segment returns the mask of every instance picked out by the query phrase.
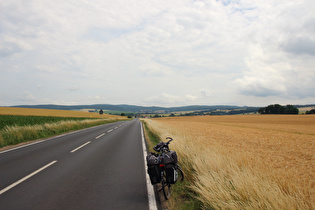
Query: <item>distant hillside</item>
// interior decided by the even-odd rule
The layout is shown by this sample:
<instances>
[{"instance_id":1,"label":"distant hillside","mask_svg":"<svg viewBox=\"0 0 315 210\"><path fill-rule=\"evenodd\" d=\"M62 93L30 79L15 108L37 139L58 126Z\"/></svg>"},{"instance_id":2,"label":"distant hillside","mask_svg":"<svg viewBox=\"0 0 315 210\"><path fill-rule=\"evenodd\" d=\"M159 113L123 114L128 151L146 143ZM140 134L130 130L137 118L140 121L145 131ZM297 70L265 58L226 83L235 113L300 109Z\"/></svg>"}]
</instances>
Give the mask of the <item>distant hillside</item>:
<instances>
[{"instance_id":1,"label":"distant hillside","mask_svg":"<svg viewBox=\"0 0 315 210\"><path fill-rule=\"evenodd\" d=\"M32 108L48 109L67 110L93 109L99 110L100 109L114 111L126 112L143 113L150 113L163 112L167 113L174 112L178 112L201 111L206 111L223 110L244 109L248 107L233 106L219 105L212 106L196 105L191 106L171 107L162 107L152 106L148 107L146 106L124 105L126 104L118 105L103 104L87 105L56 105L48 104L46 105L27 105L13 106L11 107Z\"/></svg>"},{"instance_id":2,"label":"distant hillside","mask_svg":"<svg viewBox=\"0 0 315 210\"><path fill-rule=\"evenodd\" d=\"M311 107L315 107L315 104L309 104L307 105L294 105L294 107L298 108Z\"/></svg>"},{"instance_id":3,"label":"distant hillside","mask_svg":"<svg viewBox=\"0 0 315 210\"><path fill-rule=\"evenodd\" d=\"M135 112L141 109L141 107L140 106L126 105L116 105L104 104L84 105L56 105L48 104L46 105L28 105L12 106L14 107L31 108L48 109L67 110L71 110L90 109L95 109L99 110L99 109L115 111L128 111Z\"/></svg>"},{"instance_id":4,"label":"distant hillside","mask_svg":"<svg viewBox=\"0 0 315 210\"><path fill-rule=\"evenodd\" d=\"M129 115L136 114L169 114L169 115L173 113L177 115L211 115L231 115L240 114L257 113L261 107L236 106L218 105L207 106L205 105L194 105L190 106L170 107L148 106L125 105L127 104L116 105L106 104L82 105L59 105L47 104L45 105L27 105L13 106L11 107L31 108L44 109L67 110L81 110L86 109L97 112L102 108L106 113L115 114L128 113ZM292 105L295 107L300 109L304 107L315 107L315 104L309 104L307 105Z\"/></svg>"}]
</instances>

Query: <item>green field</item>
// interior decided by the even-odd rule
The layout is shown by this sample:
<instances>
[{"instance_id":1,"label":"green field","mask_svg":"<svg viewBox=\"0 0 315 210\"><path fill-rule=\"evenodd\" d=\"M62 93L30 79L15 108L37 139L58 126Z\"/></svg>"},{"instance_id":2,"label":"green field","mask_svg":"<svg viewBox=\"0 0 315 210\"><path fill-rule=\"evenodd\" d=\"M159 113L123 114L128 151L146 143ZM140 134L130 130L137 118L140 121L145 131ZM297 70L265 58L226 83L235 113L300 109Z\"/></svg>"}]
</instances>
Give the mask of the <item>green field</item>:
<instances>
[{"instance_id":1,"label":"green field","mask_svg":"<svg viewBox=\"0 0 315 210\"><path fill-rule=\"evenodd\" d=\"M90 119L89 118L85 118L67 117L59 117L39 116L27 116L7 115L0 115L0 129L4 129L7 126L24 126L37 125L41 125L47 123L54 123L62 121L78 121L86 119Z\"/></svg>"},{"instance_id":2,"label":"green field","mask_svg":"<svg viewBox=\"0 0 315 210\"><path fill-rule=\"evenodd\" d=\"M101 119L70 117L62 117L40 116L31 116L9 115L0 115L0 148L11 145L15 145L20 143L38 139L45 138L53 136L67 132L81 129L94 126L115 122L120 119Z\"/></svg>"}]
</instances>

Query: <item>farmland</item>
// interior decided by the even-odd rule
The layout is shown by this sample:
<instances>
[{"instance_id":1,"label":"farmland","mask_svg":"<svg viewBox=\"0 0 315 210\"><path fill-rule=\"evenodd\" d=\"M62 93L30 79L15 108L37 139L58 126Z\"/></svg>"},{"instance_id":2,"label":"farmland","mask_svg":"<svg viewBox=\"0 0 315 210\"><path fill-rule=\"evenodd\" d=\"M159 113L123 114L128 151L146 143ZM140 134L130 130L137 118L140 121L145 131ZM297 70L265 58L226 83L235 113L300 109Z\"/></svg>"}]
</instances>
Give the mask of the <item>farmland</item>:
<instances>
[{"instance_id":1,"label":"farmland","mask_svg":"<svg viewBox=\"0 0 315 210\"><path fill-rule=\"evenodd\" d=\"M213 208L217 209L232 208L242 209L246 208L283 209L314 209L315 185L314 177L315 173L314 169L315 161L314 157L315 151L315 116L299 115L243 115L239 116L211 116L163 118L146 120L148 126L158 134L162 140L171 135L175 139L171 149L177 151L185 170L191 174L193 180L190 186L207 208Z\"/></svg>"},{"instance_id":2,"label":"farmland","mask_svg":"<svg viewBox=\"0 0 315 210\"><path fill-rule=\"evenodd\" d=\"M75 111L55 110L20 108L8 108L0 107L0 147L22 143L28 141L51 136L66 132L103 124L121 120L126 120L126 118L124 117L108 115L100 115L97 113L91 113Z\"/></svg>"},{"instance_id":3,"label":"farmland","mask_svg":"<svg viewBox=\"0 0 315 210\"><path fill-rule=\"evenodd\" d=\"M41 116L62 117L71 117L92 118L97 118L118 119L125 119L125 117L122 117L110 115L105 114L101 115L98 113L93 113L80 111L60 110L44 109L24 108L4 107L0 107L0 115L12 115L33 116Z\"/></svg>"},{"instance_id":4,"label":"farmland","mask_svg":"<svg viewBox=\"0 0 315 210\"><path fill-rule=\"evenodd\" d=\"M26 126L42 124L47 123L54 123L62 121L71 121L69 120L76 121L81 121L89 118L66 117L60 117L40 116L25 116L7 115L0 115L0 129L4 129L7 126Z\"/></svg>"}]
</instances>

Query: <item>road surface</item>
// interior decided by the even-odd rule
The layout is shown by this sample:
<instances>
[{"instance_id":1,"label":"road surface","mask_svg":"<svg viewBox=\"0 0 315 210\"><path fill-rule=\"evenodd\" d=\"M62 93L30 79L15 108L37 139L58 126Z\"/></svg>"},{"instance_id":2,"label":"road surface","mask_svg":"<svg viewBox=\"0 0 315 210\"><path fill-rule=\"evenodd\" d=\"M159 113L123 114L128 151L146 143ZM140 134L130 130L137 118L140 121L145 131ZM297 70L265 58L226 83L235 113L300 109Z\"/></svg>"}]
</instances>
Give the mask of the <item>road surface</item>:
<instances>
[{"instance_id":1,"label":"road surface","mask_svg":"<svg viewBox=\"0 0 315 210\"><path fill-rule=\"evenodd\" d=\"M142 147L140 123L137 119L126 122L119 122L86 129L55 137L31 145L0 153L0 210L23 209L68 209L149 209L148 200L145 166Z\"/></svg>"}]
</instances>

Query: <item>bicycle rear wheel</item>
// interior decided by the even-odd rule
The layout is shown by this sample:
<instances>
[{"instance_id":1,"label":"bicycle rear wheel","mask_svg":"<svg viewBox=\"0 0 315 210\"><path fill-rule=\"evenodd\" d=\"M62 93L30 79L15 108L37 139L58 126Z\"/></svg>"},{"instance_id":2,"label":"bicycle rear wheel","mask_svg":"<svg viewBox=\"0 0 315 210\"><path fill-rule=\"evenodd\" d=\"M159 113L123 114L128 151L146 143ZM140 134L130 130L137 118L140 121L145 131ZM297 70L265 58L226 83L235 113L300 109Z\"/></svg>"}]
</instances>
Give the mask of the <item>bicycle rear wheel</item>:
<instances>
[{"instance_id":1,"label":"bicycle rear wheel","mask_svg":"<svg viewBox=\"0 0 315 210\"><path fill-rule=\"evenodd\" d=\"M170 184L166 182L166 175L164 170L162 180L162 186L163 194L166 200L168 200L171 194L171 184Z\"/></svg>"},{"instance_id":2,"label":"bicycle rear wheel","mask_svg":"<svg viewBox=\"0 0 315 210\"><path fill-rule=\"evenodd\" d=\"M178 174L178 179L181 183L184 179L184 174L181 168L177 163L176 166L176 170Z\"/></svg>"}]
</instances>

